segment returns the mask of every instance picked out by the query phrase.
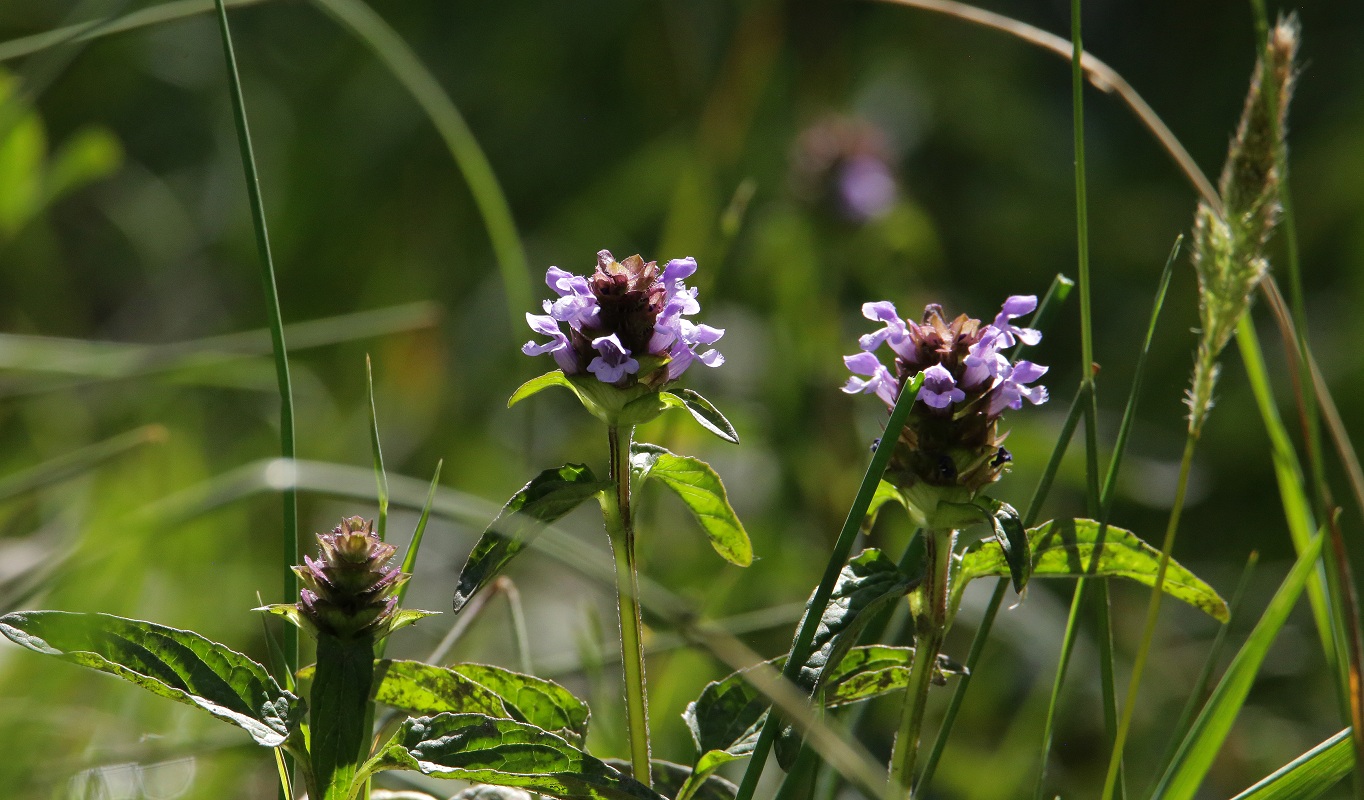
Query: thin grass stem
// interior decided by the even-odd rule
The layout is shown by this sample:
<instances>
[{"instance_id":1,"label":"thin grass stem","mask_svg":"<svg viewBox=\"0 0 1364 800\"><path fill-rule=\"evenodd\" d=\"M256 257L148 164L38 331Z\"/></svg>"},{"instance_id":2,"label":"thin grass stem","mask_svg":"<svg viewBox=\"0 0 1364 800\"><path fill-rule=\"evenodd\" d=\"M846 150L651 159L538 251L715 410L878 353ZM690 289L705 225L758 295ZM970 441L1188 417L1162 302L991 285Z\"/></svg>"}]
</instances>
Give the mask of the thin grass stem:
<instances>
[{"instance_id":1,"label":"thin grass stem","mask_svg":"<svg viewBox=\"0 0 1364 800\"><path fill-rule=\"evenodd\" d=\"M282 458L291 461L296 458L296 450L292 388L277 285L257 167L250 136L244 98L224 0L215 0L228 75L231 100L261 269L261 277L266 303L280 398L280 433ZM292 485L283 488L283 547L282 558L283 594L285 602L292 602L298 595L298 580L292 568L298 561L298 528L297 491ZM297 629L289 625L284 625L283 646L287 669L291 674L299 667L299 646Z\"/></svg>"},{"instance_id":2,"label":"thin grass stem","mask_svg":"<svg viewBox=\"0 0 1364 800\"><path fill-rule=\"evenodd\" d=\"M834 586L860 530L862 522L913 404L923 377L919 376L903 388L888 418L885 429L873 452L872 457L838 537L827 561L824 574L811 599L807 613L790 650L782 674L789 681L793 679L808 656L818 622L831 597ZM751 800L781 723L777 714L769 714L756 742L735 800Z\"/></svg>"},{"instance_id":3,"label":"thin grass stem","mask_svg":"<svg viewBox=\"0 0 1364 800\"><path fill-rule=\"evenodd\" d=\"M378 500L378 515L376 523L376 532L381 541L386 540L386 535L389 506L389 490L383 458L377 418L377 406L375 401L371 358L367 353L365 360L367 397L369 409L370 437Z\"/></svg>"}]
</instances>

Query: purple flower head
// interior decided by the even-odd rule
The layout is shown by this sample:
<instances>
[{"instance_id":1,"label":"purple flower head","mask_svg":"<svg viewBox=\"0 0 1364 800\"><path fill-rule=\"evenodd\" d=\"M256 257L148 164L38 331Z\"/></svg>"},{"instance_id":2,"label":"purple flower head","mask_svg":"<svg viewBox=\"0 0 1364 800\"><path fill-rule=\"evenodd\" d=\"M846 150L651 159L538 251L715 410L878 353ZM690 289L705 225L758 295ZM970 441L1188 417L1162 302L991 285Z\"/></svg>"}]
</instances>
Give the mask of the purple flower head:
<instances>
[{"instance_id":1,"label":"purple flower head","mask_svg":"<svg viewBox=\"0 0 1364 800\"><path fill-rule=\"evenodd\" d=\"M638 373L639 362L631 356L630 352L624 348L616 334L613 334L593 340L592 345L599 354L588 366L587 370L597 376L604 383L618 383L625 375Z\"/></svg>"},{"instance_id":2,"label":"purple flower head","mask_svg":"<svg viewBox=\"0 0 1364 800\"><path fill-rule=\"evenodd\" d=\"M1048 371L1048 367L1039 365L1029 361L1020 361L1013 365L991 395L987 411L992 416L998 416L1005 409L1020 409L1024 399L1034 405L1045 403L1049 398L1049 394L1045 386L1026 386L1037 380Z\"/></svg>"},{"instance_id":3,"label":"purple flower head","mask_svg":"<svg viewBox=\"0 0 1364 800\"><path fill-rule=\"evenodd\" d=\"M894 406L899 386L889 371L873 353L863 351L856 354L843 357L845 365L855 376L849 378L842 391L849 394L866 393L873 393L889 406ZM855 375L867 376L864 380Z\"/></svg>"},{"instance_id":4,"label":"purple flower head","mask_svg":"<svg viewBox=\"0 0 1364 800\"><path fill-rule=\"evenodd\" d=\"M956 382L951 373L940 364L936 364L923 371L924 378L917 397L928 406L939 410L945 409L954 403L961 403L965 398L965 392L956 386Z\"/></svg>"},{"instance_id":5,"label":"purple flower head","mask_svg":"<svg viewBox=\"0 0 1364 800\"><path fill-rule=\"evenodd\" d=\"M843 358L853 375L843 387L843 392L876 394L887 407L892 407L909 380L921 376L922 380L888 468L887 477L907 487L920 480L932 486L963 487L973 492L998 479L1012 461L1003 447L998 422L1004 411L1047 401L1047 389L1036 384L1047 368L1025 360L1013 365L1001 351L1014 343L1036 344L1041 333L1014 325L1011 320L1036 309L1035 296L1009 297L994 325L963 315L949 319L937 303L926 306L921 323L901 318L892 303L883 301L864 304L863 316L883 326L858 340L863 352ZM874 354L882 343L888 344L896 357L894 366L884 366Z\"/></svg>"},{"instance_id":6,"label":"purple flower head","mask_svg":"<svg viewBox=\"0 0 1364 800\"><path fill-rule=\"evenodd\" d=\"M687 317L699 313L698 291L685 283L697 270L696 260L690 257L670 260L661 270L656 262L645 262L638 254L617 262L608 250L598 252L596 266L591 276L579 276L554 266L547 270L546 283L557 297L544 302L544 315L527 314L527 322L536 333L550 338L545 342L530 341L521 349L528 355L552 354L565 375L591 373L603 382L624 386L642 383L654 388L679 377L694 360L709 366L719 366L725 359L711 347L723 334L723 330L693 322ZM650 358L645 373L641 373L641 359Z\"/></svg>"},{"instance_id":7,"label":"purple flower head","mask_svg":"<svg viewBox=\"0 0 1364 800\"><path fill-rule=\"evenodd\" d=\"M1031 313L1037 306L1037 299L1035 295L1011 296L1006 299L1000 312L995 318L993 326L1001 332L1003 347L1012 347L1018 340L1028 346L1034 346L1041 341L1041 332L1034 329L1016 327L1009 320Z\"/></svg>"}]
</instances>

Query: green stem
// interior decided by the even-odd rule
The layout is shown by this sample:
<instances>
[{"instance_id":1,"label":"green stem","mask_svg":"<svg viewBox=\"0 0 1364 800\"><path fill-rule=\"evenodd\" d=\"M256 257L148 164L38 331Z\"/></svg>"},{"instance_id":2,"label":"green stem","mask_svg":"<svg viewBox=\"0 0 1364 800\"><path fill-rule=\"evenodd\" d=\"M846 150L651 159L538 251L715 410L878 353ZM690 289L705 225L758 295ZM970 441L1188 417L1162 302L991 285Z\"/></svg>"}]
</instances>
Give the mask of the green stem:
<instances>
[{"instance_id":1,"label":"green stem","mask_svg":"<svg viewBox=\"0 0 1364 800\"><path fill-rule=\"evenodd\" d=\"M215 0L228 75L231 100L261 269L261 277L267 307L280 401L280 424L281 456L287 461L293 462L296 454L292 387L283 330L282 316L259 179L249 131L243 95L224 0ZM286 603L294 602L298 596L298 580L292 568L298 561L297 489L291 480L283 490L283 595ZM287 673L291 676L299 667L298 630L286 624L283 628L284 656Z\"/></svg>"},{"instance_id":2,"label":"green stem","mask_svg":"<svg viewBox=\"0 0 1364 800\"><path fill-rule=\"evenodd\" d=\"M651 786L650 753L641 612L639 598L634 531L631 513L631 477L629 459L633 426L611 426L609 430L610 478L615 487L606 504L606 521L614 556L619 609L620 631L627 711L627 733L630 744L630 759L635 779L647 786Z\"/></svg>"},{"instance_id":3,"label":"green stem","mask_svg":"<svg viewBox=\"0 0 1364 800\"><path fill-rule=\"evenodd\" d=\"M313 774L320 800L351 800L359 789L363 794L364 778L357 773L368 753L372 733L373 705L370 699L373 687L375 642L373 638L343 639L321 632L317 638L318 658L310 700L310 722L312 733L310 752Z\"/></svg>"},{"instance_id":4,"label":"green stem","mask_svg":"<svg viewBox=\"0 0 1364 800\"><path fill-rule=\"evenodd\" d=\"M899 729L891 758L887 798L912 798L914 771L928 691L948 623L949 574L957 531L948 529L924 531L926 569L924 582L918 590L921 600L921 606L916 617L915 653L911 665Z\"/></svg>"},{"instance_id":5,"label":"green stem","mask_svg":"<svg viewBox=\"0 0 1364 800\"><path fill-rule=\"evenodd\" d=\"M1197 429L1190 428L1181 461L1175 498L1162 547L1162 554L1152 592L1142 637L1134 662L1110 758L1102 799L1112 800L1122 760L1123 750L1134 712L1136 699L1141 679L1152 644L1163 593L1163 586L1175 540L1188 486L1191 463L1199 433Z\"/></svg>"}]
</instances>

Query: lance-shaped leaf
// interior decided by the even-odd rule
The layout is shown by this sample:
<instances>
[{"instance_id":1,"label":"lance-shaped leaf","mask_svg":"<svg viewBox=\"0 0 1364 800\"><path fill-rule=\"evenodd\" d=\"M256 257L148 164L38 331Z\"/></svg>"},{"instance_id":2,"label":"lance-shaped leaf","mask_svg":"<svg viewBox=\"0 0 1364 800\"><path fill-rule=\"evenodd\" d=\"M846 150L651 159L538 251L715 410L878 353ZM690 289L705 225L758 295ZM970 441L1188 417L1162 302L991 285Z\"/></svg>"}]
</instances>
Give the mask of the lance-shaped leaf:
<instances>
[{"instance_id":1,"label":"lance-shaped leaf","mask_svg":"<svg viewBox=\"0 0 1364 800\"><path fill-rule=\"evenodd\" d=\"M631 468L637 480L657 479L676 494L691 511L707 535L716 552L727 561L738 566L750 566L753 557L752 546L747 534L729 502L725 488L718 474L705 462L690 456L680 456L656 445L636 442L631 449Z\"/></svg>"},{"instance_id":2,"label":"lance-shaped leaf","mask_svg":"<svg viewBox=\"0 0 1364 800\"><path fill-rule=\"evenodd\" d=\"M551 733L525 723L479 714L443 714L404 720L397 733L364 768L364 776L384 770L399 769L419 771L428 776L524 789L563 800L667 800L661 795Z\"/></svg>"},{"instance_id":3,"label":"lance-shaped leaf","mask_svg":"<svg viewBox=\"0 0 1364 800\"><path fill-rule=\"evenodd\" d=\"M243 728L262 746L279 747L296 728L306 708L299 698L280 688L260 664L229 648L194 633L146 622L102 614L87 614L50 611L13 612L0 618L0 633L28 649L120 677L154 693L205 710L213 716Z\"/></svg>"},{"instance_id":4,"label":"lance-shaped leaf","mask_svg":"<svg viewBox=\"0 0 1364 800\"><path fill-rule=\"evenodd\" d=\"M1031 565L1032 561L1028 534L1017 511L1010 505L995 499L986 497L976 501L987 513L997 542L1002 548L1014 589L1016 593L1022 594L1031 573Z\"/></svg>"},{"instance_id":5,"label":"lance-shaped leaf","mask_svg":"<svg viewBox=\"0 0 1364 800\"><path fill-rule=\"evenodd\" d=\"M697 422L721 439L738 445L739 439L737 433L732 425L725 417L711 402L692 389L676 389L662 392L662 402L671 407L682 408L689 412Z\"/></svg>"},{"instance_id":6,"label":"lance-shaped leaf","mask_svg":"<svg viewBox=\"0 0 1364 800\"><path fill-rule=\"evenodd\" d=\"M703 775L684 765L655 759L651 761L651 777L653 789L677 800L734 800L738 788L730 782L714 774L714 767ZM624 774L633 776L633 769L628 761L617 759L606 759L607 763Z\"/></svg>"},{"instance_id":7,"label":"lance-shaped leaf","mask_svg":"<svg viewBox=\"0 0 1364 800\"><path fill-rule=\"evenodd\" d=\"M822 687L822 681L827 668L838 664L855 643L859 632L876 612L884 605L908 594L920 582L903 574L896 564L877 549L868 549L852 559L841 572L827 606L820 611L821 618L812 641L810 657L801 665L794 682L810 696L816 698ZM788 770L798 754L801 737L792 725L783 728L775 749L778 762ZM813 610L807 606L807 615Z\"/></svg>"},{"instance_id":8,"label":"lance-shaped leaf","mask_svg":"<svg viewBox=\"0 0 1364 800\"><path fill-rule=\"evenodd\" d=\"M822 696L825 707L832 708L871 699L884 694L901 691L908 687L909 672L915 648L881 645L857 646L848 651L834 669L826 671L823 681ZM939 685L945 684L947 676L968 674L966 668L939 653L932 681Z\"/></svg>"},{"instance_id":9,"label":"lance-shaped leaf","mask_svg":"<svg viewBox=\"0 0 1364 800\"><path fill-rule=\"evenodd\" d=\"M568 464L556 469L545 470L529 482L510 499L476 544L461 572L453 601L454 611L458 613L474 594L496 576L530 541L546 525L554 522L610 484L598 481L589 468L580 464Z\"/></svg>"},{"instance_id":10,"label":"lance-shaped leaf","mask_svg":"<svg viewBox=\"0 0 1364 800\"><path fill-rule=\"evenodd\" d=\"M579 744L586 735L591 713L586 703L561 686L551 681L494 666L465 663L452 665L450 670L489 689L501 699L514 719L531 724Z\"/></svg>"},{"instance_id":11,"label":"lance-shaped leaf","mask_svg":"<svg viewBox=\"0 0 1364 800\"><path fill-rule=\"evenodd\" d=\"M1100 537L1100 523L1086 519L1067 519L1048 522L1027 531L1032 556L1032 576L1044 578L1092 576L1103 577L1125 577L1153 587L1162 554L1126 530L1108 525ZM1215 590L1183 566L1170 560L1163 585L1163 591L1173 597L1196 607L1224 623L1228 618L1228 607ZM953 587L954 605L966 583L975 578L986 576L1011 576L1008 561L1000 545L995 540L984 540L971 546L962 556L958 582Z\"/></svg>"},{"instance_id":12,"label":"lance-shaped leaf","mask_svg":"<svg viewBox=\"0 0 1364 800\"><path fill-rule=\"evenodd\" d=\"M374 700L414 715L432 715L442 713L474 713L497 717L512 718L512 714L500 696L490 688L451 669L415 661L385 659L378 662L375 669L376 685Z\"/></svg>"}]
</instances>

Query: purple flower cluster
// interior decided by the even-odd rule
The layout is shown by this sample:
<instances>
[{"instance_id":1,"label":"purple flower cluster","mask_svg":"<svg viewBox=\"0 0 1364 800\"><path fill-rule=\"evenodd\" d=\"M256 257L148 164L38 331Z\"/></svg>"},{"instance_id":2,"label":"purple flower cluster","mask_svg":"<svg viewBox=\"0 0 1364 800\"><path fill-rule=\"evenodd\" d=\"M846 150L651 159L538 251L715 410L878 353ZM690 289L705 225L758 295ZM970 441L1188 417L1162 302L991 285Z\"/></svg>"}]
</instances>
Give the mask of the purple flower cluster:
<instances>
[{"instance_id":1,"label":"purple flower cluster","mask_svg":"<svg viewBox=\"0 0 1364 800\"><path fill-rule=\"evenodd\" d=\"M625 386L639 382L656 386L679 378L694 360L713 368L725 361L717 350L708 348L719 340L725 331L687 319L700 311L696 288L688 288L684 282L698 269L694 258L673 259L660 271L656 262L645 262L636 254L618 263L609 251L601 250L595 271L587 278L550 266L545 281L558 297L544 302L544 315L526 314L527 322L534 332L550 338L545 342L528 341L521 350L528 355L551 354L565 375L591 374L604 383Z\"/></svg>"},{"instance_id":2,"label":"purple flower cluster","mask_svg":"<svg viewBox=\"0 0 1364 800\"><path fill-rule=\"evenodd\" d=\"M905 451L898 460L903 468L933 482L963 482L975 488L996 478L1009 457L996 432L996 421L1006 409L1020 409L1025 400L1035 405L1048 400L1047 388L1036 384L1048 368L1026 360L1012 363L1001 351L1016 344L1036 345L1042 339L1039 331L1014 324L1014 320L1036 310L1036 296L1010 296L991 325L963 315L948 323L937 304L926 307L922 323L902 319L892 303L885 301L863 304L863 316L883 326L859 338L860 352L843 358L852 375L844 386L843 392L874 394L891 408L904 385L919 374L923 376L902 441ZM884 344L894 353L894 371L882 363L875 353Z\"/></svg>"},{"instance_id":3,"label":"purple flower cluster","mask_svg":"<svg viewBox=\"0 0 1364 800\"><path fill-rule=\"evenodd\" d=\"M293 568L301 580L302 586L297 607L301 615L319 631L342 637L384 634L392 623L398 605L397 590L410 577L397 567L388 565L396 553L396 548L381 541L373 529L372 523L359 517L346 518L331 533L317 535L320 551L317 560L305 555L304 564Z\"/></svg>"}]
</instances>

